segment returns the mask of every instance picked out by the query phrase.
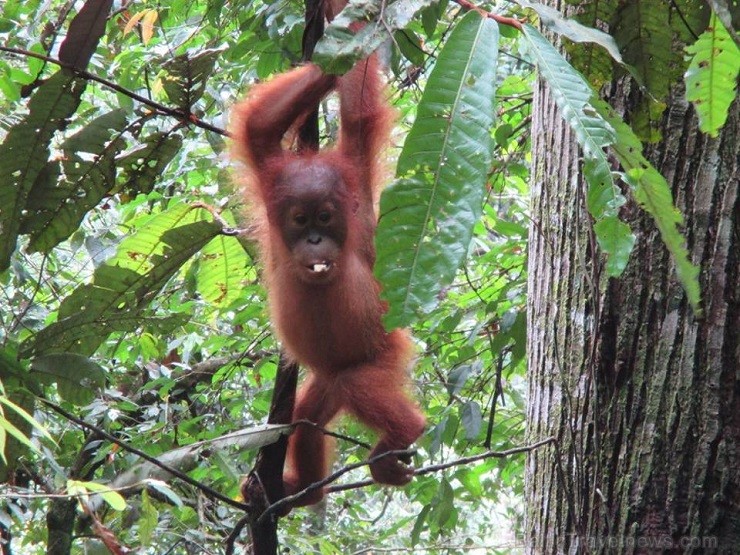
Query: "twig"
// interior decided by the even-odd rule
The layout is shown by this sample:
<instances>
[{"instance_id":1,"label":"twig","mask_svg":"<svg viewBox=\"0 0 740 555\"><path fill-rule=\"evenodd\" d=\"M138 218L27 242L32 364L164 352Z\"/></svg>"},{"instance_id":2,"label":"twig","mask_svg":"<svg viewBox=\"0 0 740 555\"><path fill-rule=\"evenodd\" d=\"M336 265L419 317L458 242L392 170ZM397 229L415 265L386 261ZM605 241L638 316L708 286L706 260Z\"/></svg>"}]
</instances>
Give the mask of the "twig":
<instances>
[{"instance_id":1,"label":"twig","mask_svg":"<svg viewBox=\"0 0 740 555\"><path fill-rule=\"evenodd\" d=\"M66 63L54 58L26 50L12 47L0 46L0 51L35 58L64 68L85 79L99 83L115 91L125 95L141 103L146 105L160 113L174 117L184 123L191 124L213 132L223 136L230 136L229 132L201 120L191 112L187 112L179 108L172 108L151 100L125 88L113 82L81 69L76 68L71 64Z\"/></svg>"},{"instance_id":2,"label":"twig","mask_svg":"<svg viewBox=\"0 0 740 555\"><path fill-rule=\"evenodd\" d=\"M453 467L467 464L490 458L504 458L512 455L529 452L548 444L555 443L556 439L552 436L530 445L518 447L503 451L488 451L481 454L468 457L464 457L447 463L443 463L420 468L413 473L416 475L423 475Z\"/></svg>"},{"instance_id":3,"label":"twig","mask_svg":"<svg viewBox=\"0 0 740 555\"><path fill-rule=\"evenodd\" d=\"M468 0L453 0L464 9L474 10L481 14L484 17L492 19L498 23L516 28L517 30L522 31L522 22L515 18L507 17L487 11L477 6Z\"/></svg>"},{"instance_id":4,"label":"twig","mask_svg":"<svg viewBox=\"0 0 740 555\"><path fill-rule=\"evenodd\" d=\"M252 518L251 514L248 513L240 519L234 527L227 538L225 542L225 555L233 555L236 542L241 534L242 530L249 524Z\"/></svg>"},{"instance_id":5,"label":"twig","mask_svg":"<svg viewBox=\"0 0 740 555\"><path fill-rule=\"evenodd\" d=\"M503 451L490 451L477 455L458 459L445 463L423 467L415 470L413 474L417 476L428 474L456 466L460 466L489 458L502 458L517 454L533 451L545 445L556 443L556 438L549 437L538 442L525 446L518 447ZM327 488L326 493L332 493L366 487L375 483L369 479L351 483L336 485Z\"/></svg>"},{"instance_id":6,"label":"twig","mask_svg":"<svg viewBox=\"0 0 740 555\"><path fill-rule=\"evenodd\" d=\"M320 426L315 423L305 419L295 421L291 423L294 425L303 425L315 428L320 431L325 435L349 442L361 447L368 449L371 449L371 445L367 443L349 436L334 432Z\"/></svg>"},{"instance_id":7,"label":"twig","mask_svg":"<svg viewBox=\"0 0 740 555\"><path fill-rule=\"evenodd\" d=\"M334 481L346 473L361 467L370 465L387 456L394 456L399 457L415 455L415 450L411 449L405 449L401 450L393 450L378 454L364 461L344 466L320 481L311 484L302 490L292 495L287 496L274 503L267 508L259 518L258 523L271 514L279 510L304 496L309 493L319 489L328 484Z\"/></svg>"},{"instance_id":8,"label":"twig","mask_svg":"<svg viewBox=\"0 0 740 555\"><path fill-rule=\"evenodd\" d=\"M201 201L197 201L190 204L194 208L201 208L209 212L216 222L222 226L221 233L227 236L234 236L245 235L253 230L235 228L228 223L220 214L218 210L213 206Z\"/></svg>"}]
</instances>

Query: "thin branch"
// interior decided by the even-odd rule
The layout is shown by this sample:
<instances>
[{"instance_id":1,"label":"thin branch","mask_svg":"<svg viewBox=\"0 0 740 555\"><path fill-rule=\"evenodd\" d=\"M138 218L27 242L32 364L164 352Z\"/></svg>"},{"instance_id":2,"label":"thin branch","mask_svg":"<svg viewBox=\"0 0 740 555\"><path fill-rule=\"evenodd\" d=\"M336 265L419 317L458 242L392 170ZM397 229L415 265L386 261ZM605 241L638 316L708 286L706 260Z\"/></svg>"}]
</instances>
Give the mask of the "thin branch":
<instances>
[{"instance_id":1,"label":"thin branch","mask_svg":"<svg viewBox=\"0 0 740 555\"><path fill-rule=\"evenodd\" d=\"M463 8L469 10L475 10L484 17L492 19L498 23L513 27L522 32L522 22L515 18L507 17L487 11L477 6L468 0L453 0Z\"/></svg>"},{"instance_id":2,"label":"thin branch","mask_svg":"<svg viewBox=\"0 0 740 555\"><path fill-rule=\"evenodd\" d=\"M227 236L232 236L247 235L255 231L252 229L243 229L235 228L228 223L221 215L219 210L213 206L202 201L197 201L190 204L194 208L201 208L209 212L216 222L222 226L221 233Z\"/></svg>"},{"instance_id":3,"label":"thin branch","mask_svg":"<svg viewBox=\"0 0 740 555\"><path fill-rule=\"evenodd\" d=\"M460 466L489 458L502 458L518 454L532 451L546 445L556 443L556 437L549 437L538 442L525 446L518 447L503 451L490 451L477 455L458 459L445 463L423 467L415 470L414 475L418 476L428 474L456 466ZM369 479L351 483L336 485L327 488L326 493L332 493L366 487L376 483Z\"/></svg>"},{"instance_id":4,"label":"thin branch","mask_svg":"<svg viewBox=\"0 0 740 555\"><path fill-rule=\"evenodd\" d=\"M225 542L225 555L233 555L236 542L241 534L242 531L250 522L253 516L248 513L239 520L236 524L231 532L227 538Z\"/></svg>"},{"instance_id":5,"label":"thin branch","mask_svg":"<svg viewBox=\"0 0 740 555\"><path fill-rule=\"evenodd\" d=\"M349 436L334 432L320 426L315 423L304 419L303 419L292 422L293 425L303 425L315 428L320 431L325 435L349 442L361 447L363 447L369 450L372 446L367 443Z\"/></svg>"},{"instance_id":6,"label":"thin branch","mask_svg":"<svg viewBox=\"0 0 740 555\"><path fill-rule=\"evenodd\" d=\"M9 53L39 59L66 69L85 79L96 82L110 89L125 95L151 108L157 112L174 117L185 124L191 124L223 136L231 136L228 132L220 128L200 120L196 115L178 108L172 108L142 96L115 83L84 70L76 68L71 64L66 63L54 58L26 50L12 47L0 46L0 50Z\"/></svg>"},{"instance_id":7,"label":"thin branch","mask_svg":"<svg viewBox=\"0 0 740 555\"><path fill-rule=\"evenodd\" d=\"M458 459L445 463L423 467L414 472L415 475L422 475L447 469L455 466L459 466L491 458L503 458L517 454L530 452L546 445L557 442L554 437L549 437L545 439L530 445L518 447L503 451L490 451L477 455Z\"/></svg>"},{"instance_id":8,"label":"thin branch","mask_svg":"<svg viewBox=\"0 0 740 555\"><path fill-rule=\"evenodd\" d=\"M32 493L28 488L6 484L0 485L0 495L4 497L9 497L27 499L74 499L83 501L88 498L111 492L119 493L122 497L128 497L133 492L145 489L149 487L152 481L148 479L144 479L137 482L118 487L109 486L94 490L89 490L85 493L53 493L47 492L48 488L44 488L43 482L36 482L44 489L44 493Z\"/></svg>"},{"instance_id":9,"label":"thin branch","mask_svg":"<svg viewBox=\"0 0 740 555\"><path fill-rule=\"evenodd\" d=\"M411 456L417 452L413 449L405 449L401 450L393 450L378 454L364 461L344 466L320 481L314 483L292 495L287 496L274 503L267 508L259 518L258 523L271 514L287 506L309 493L319 489L328 484L334 481L343 475L355 469L370 465L387 456L393 456L400 457Z\"/></svg>"},{"instance_id":10,"label":"thin branch","mask_svg":"<svg viewBox=\"0 0 740 555\"><path fill-rule=\"evenodd\" d=\"M234 500L227 496L192 478L186 474L161 462L157 459L138 449L131 446L102 429L81 419L70 413L58 405L44 398L39 398L41 402L57 413L81 427L96 433L108 440L116 444L125 450L138 456L207 494L233 507L246 511L249 507L244 504Z\"/></svg>"}]
</instances>

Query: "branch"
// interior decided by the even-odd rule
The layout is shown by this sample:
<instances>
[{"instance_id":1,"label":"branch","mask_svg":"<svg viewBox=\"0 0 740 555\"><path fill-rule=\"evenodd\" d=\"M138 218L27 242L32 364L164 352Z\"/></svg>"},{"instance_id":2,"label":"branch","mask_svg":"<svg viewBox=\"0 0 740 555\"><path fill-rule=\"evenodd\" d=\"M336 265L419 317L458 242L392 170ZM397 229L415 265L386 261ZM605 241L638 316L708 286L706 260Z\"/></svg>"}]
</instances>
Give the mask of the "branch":
<instances>
[{"instance_id":1,"label":"branch","mask_svg":"<svg viewBox=\"0 0 740 555\"><path fill-rule=\"evenodd\" d=\"M460 466L489 458L502 458L521 453L533 451L545 445L556 443L556 439L552 436L538 442L525 446L518 447L503 451L490 451L477 455L458 459L445 463L423 467L415 470L414 475L418 476L428 474L456 466ZM351 483L337 485L327 488L326 493L332 493L366 487L376 483L369 479Z\"/></svg>"},{"instance_id":2,"label":"branch","mask_svg":"<svg viewBox=\"0 0 740 555\"><path fill-rule=\"evenodd\" d=\"M422 475L447 469L455 466L459 466L491 458L504 458L513 455L532 451L549 444L556 443L555 437L549 437L545 439L530 445L522 446L503 451L488 451L481 454L454 460L447 463L443 463L420 468L413 473L416 475Z\"/></svg>"},{"instance_id":3,"label":"branch","mask_svg":"<svg viewBox=\"0 0 740 555\"><path fill-rule=\"evenodd\" d=\"M227 555L233 553L234 545L244 526L249 525L252 555L276 555L279 549L277 530L277 516L259 521L259 517L273 501L278 500L284 496L283 471L288 444L288 437L282 435L278 441L260 448L256 462L247 478L240 487L242 497L250 508L245 516L237 524L227 539L226 546ZM293 418L299 369L297 363L289 360L281 350L268 419L268 424L289 425Z\"/></svg>"},{"instance_id":4,"label":"branch","mask_svg":"<svg viewBox=\"0 0 740 555\"><path fill-rule=\"evenodd\" d=\"M209 212L216 222L220 224L222 228L221 233L227 236L236 236L245 235L245 236L253 234L255 230L252 228L243 229L235 228L228 223L221 215L219 210L215 207L202 201L197 201L190 204L194 208L201 208Z\"/></svg>"},{"instance_id":5,"label":"branch","mask_svg":"<svg viewBox=\"0 0 740 555\"><path fill-rule=\"evenodd\" d=\"M338 439L343 440L369 450L373 447L367 443L349 436L332 431L322 427L315 423L305 419L295 421L291 423L294 425L303 425L314 428L320 431L325 435Z\"/></svg>"},{"instance_id":6,"label":"branch","mask_svg":"<svg viewBox=\"0 0 740 555\"><path fill-rule=\"evenodd\" d=\"M157 112L174 117L183 123L192 124L196 126L213 132L223 136L230 136L228 132L220 128L202 121L196 115L191 112L186 112L182 109L169 107L142 96L115 83L84 70L74 67L74 65L66 63L54 58L26 50L12 47L0 46L0 51L7 52L13 54L36 58L66 69L85 79L99 83L108 88L125 95L143 104L148 106Z\"/></svg>"},{"instance_id":7,"label":"branch","mask_svg":"<svg viewBox=\"0 0 740 555\"><path fill-rule=\"evenodd\" d=\"M127 547L117 538L113 532L100 521L93 511L88 508L85 503L81 503L83 511L92 521L92 530L94 534L105 546L112 555L124 555L136 552Z\"/></svg>"},{"instance_id":8,"label":"branch","mask_svg":"<svg viewBox=\"0 0 740 555\"><path fill-rule=\"evenodd\" d=\"M417 452L413 449L405 449L401 450L393 450L378 454L364 461L344 466L320 481L314 483L292 495L287 496L272 504L259 516L258 523L273 513L289 505L303 496L324 486L334 481L343 475L355 469L370 465L387 456L394 456L398 457L411 456Z\"/></svg>"},{"instance_id":9,"label":"branch","mask_svg":"<svg viewBox=\"0 0 740 555\"><path fill-rule=\"evenodd\" d=\"M522 32L522 22L515 18L507 17L487 11L475 5L469 0L454 0L458 5L467 10L475 10L484 17L492 19L498 23L513 27Z\"/></svg>"},{"instance_id":10,"label":"branch","mask_svg":"<svg viewBox=\"0 0 740 555\"><path fill-rule=\"evenodd\" d=\"M316 490L334 481L351 470L370 465L386 456L409 456L415 454L415 450L411 449L404 450L394 450L379 454L364 461L345 466L321 480L310 485L297 493L285 497L269 506L259 518L258 522L308 493ZM503 451L487 451L481 454L458 459L445 463L419 468L414 471L414 475L418 476L428 474L456 466L459 466L491 458L502 458L535 450L546 445L556 443L556 439L552 436L529 445L518 447ZM326 493L331 493L364 487L375 484L373 480L368 479L361 481L327 488Z\"/></svg>"},{"instance_id":11,"label":"branch","mask_svg":"<svg viewBox=\"0 0 740 555\"><path fill-rule=\"evenodd\" d=\"M73 422L83 428L95 432L106 439L116 444L125 450L138 456L207 494L229 505L242 510L248 510L247 506L207 486L184 473L161 462L156 458L151 456L144 452L131 446L102 429L79 418L70 413L58 405L44 398L39 398L42 403L65 418Z\"/></svg>"}]
</instances>

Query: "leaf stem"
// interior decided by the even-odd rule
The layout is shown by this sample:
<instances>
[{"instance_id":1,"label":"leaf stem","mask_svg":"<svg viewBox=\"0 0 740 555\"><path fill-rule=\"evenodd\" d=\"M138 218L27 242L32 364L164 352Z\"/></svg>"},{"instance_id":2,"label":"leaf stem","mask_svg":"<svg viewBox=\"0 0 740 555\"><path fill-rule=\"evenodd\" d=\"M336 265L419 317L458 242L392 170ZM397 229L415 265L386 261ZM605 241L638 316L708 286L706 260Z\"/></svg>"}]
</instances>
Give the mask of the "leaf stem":
<instances>
[{"instance_id":1,"label":"leaf stem","mask_svg":"<svg viewBox=\"0 0 740 555\"><path fill-rule=\"evenodd\" d=\"M513 27L522 32L522 22L515 18L507 17L487 11L475 5L469 0L453 0L464 9L478 11L483 17L492 19L498 23Z\"/></svg>"}]
</instances>

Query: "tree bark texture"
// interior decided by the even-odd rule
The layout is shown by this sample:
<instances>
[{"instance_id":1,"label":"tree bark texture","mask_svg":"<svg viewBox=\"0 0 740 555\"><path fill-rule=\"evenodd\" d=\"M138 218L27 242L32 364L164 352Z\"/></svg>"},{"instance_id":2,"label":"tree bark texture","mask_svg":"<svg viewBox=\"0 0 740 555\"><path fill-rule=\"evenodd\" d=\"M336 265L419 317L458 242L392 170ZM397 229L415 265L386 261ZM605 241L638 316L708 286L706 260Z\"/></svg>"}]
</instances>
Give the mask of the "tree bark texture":
<instances>
[{"instance_id":1,"label":"tree bark texture","mask_svg":"<svg viewBox=\"0 0 740 555\"><path fill-rule=\"evenodd\" d=\"M624 275L617 279L607 279L585 207L585 189L576 141L560 117L549 92L541 83L535 93L533 116L533 176L530 239L528 328L529 386L528 433L530 442L553 435L559 442L530 454L527 463L526 541L528 553L737 553L740 546L740 207L738 198L740 126L740 103L735 102L725 126L716 140L700 134L693 109L686 103L680 84L671 92L661 124L662 141L646 148L645 155L667 179L678 207L685 216L684 232L692 261L699 266L704 316L698 320L692 313L655 225L630 198L621 215L632 227L638 239ZM628 117L638 94L619 82L606 95L609 102Z\"/></svg>"},{"instance_id":2,"label":"tree bark texture","mask_svg":"<svg viewBox=\"0 0 740 555\"><path fill-rule=\"evenodd\" d=\"M69 555L71 552L74 527L76 520L77 501L74 499L59 498L51 500L49 510L46 517L48 534L46 555Z\"/></svg>"}]
</instances>

